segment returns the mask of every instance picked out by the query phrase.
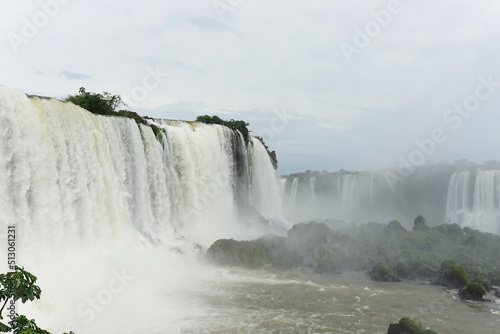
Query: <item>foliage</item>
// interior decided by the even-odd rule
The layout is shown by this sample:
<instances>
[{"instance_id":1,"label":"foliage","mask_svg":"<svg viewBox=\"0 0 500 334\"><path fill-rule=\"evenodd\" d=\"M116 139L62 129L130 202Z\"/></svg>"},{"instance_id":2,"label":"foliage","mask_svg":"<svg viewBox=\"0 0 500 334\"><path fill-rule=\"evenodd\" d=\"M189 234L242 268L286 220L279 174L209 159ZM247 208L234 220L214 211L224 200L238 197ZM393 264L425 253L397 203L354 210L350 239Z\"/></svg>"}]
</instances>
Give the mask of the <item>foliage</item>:
<instances>
[{"instance_id":1,"label":"foliage","mask_svg":"<svg viewBox=\"0 0 500 334\"><path fill-rule=\"evenodd\" d=\"M110 115L114 113L117 107L124 104L120 96L118 95L113 95L107 92L99 93L95 93L87 92L85 88L81 87L78 94L74 95L68 95L66 100L71 102L93 113L97 114L106 115Z\"/></svg>"},{"instance_id":2,"label":"foliage","mask_svg":"<svg viewBox=\"0 0 500 334\"><path fill-rule=\"evenodd\" d=\"M3 304L0 310L0 319L3 319L2 313L6 305L10 302L11 305L20 299L22 303L36 299L40 299L41 291L40 287L36 285L37 277L26 271L22 268L16 266L15 271L9 272L6 274L0 274L0 303L4 303ZM29 320L26 316L17 314L10 314L11 321L9 322L10 326L7 325L0 322L0 332L8 332L12 331L15 334L49 334L51 333L38 327L34 320ZM73 332L68 333L73 334Z\"/></svg>"},{"instance_id":3,"label":"foliage","mask_svg":"<svg viewBox=\"0 0 500 334\"><path fill-rule=\"evenodd\" d=\"M403 233L407 232L406 228L403 227L400 222L396 220L393 220L389 222L387 228L385 229L389 232L396 233Z\"/></svg>"},{"instance_id":4,"label":"foliage","mask_svg":"<svg viewBox=\"0 0 500 334\"><path fill-rule=\"evenodd\" d=\"M391 270L389 269L385 263L381 262L374 266L370 272L370 278L375 281L390 282L395 282L400 281L396 274Z\"/></svg>"},{"instance_id":5,"label":"foliage","mask_svg":"<svg viewBox=\"0 0 500 334\"><path fill-rule=\"evenodd\" d=\"M259 140L262 143L271 159L274 169L277 169L278 165L278 163L276 153L274 150L272 152L266 144L263 138L259 136L254 137Z\"/></svg>"},{"instance_id":6,"label":"foliage","mask_svg":"<svg viewBox=\"0 0 500 334\"><path fill-rule=\"evenodd\" d=\"M215 115L213 116L206 115L202 115L197 117L195 121L207 124L217 124L225 126L238 131L242 134L246 144L248 144L250 138L249 133L248 127L249 123L240 120L236 120L232 119L228 121L226 121Z\"/></svg>"},{"instance_id":7,"label":"foliage","mask_svg":"<svg viewBox=\"0 0 500 334\"><path fill-rule=\"evenodd\" d=\"M467 285L470 281L470 277L463 266L451 266L444 272L443 277L447 280L453 283L453 285L458 286L463 286Z\"/></svg>"},{"instance_id":8,"label":"foliage","mask_svg":"<svg viewBox=\"0 0 500 334\"><path fill-rule=\"evenodd\" d=\"M107 92L99 93L95 93L87 92L85 88L81 87L78 94L74 95L68 95L66 100L75 104L95 114L103 115L124 117L132 119L138 124L146 125L150 127L158 140L162 142L164 131L156 125L148 123L145 118L135 112L127 110L115 110L121 105L125 106L120 95L113 95Z\"/></svg>"},{"instance_id":9,"label":"foliage","mask_svg":"<svg viewBox=\"0 0 500 334\"><path fill-rule=\"evenodd\" d=\"M444 272L449 268L453 266L457 266L458 265L456 261L454 260L447 259L443 261L441 265L441 271Z\"/></svg>"},{"instance_id":10,"label":"foliage","mask_svg":"<svg viewBox=\"0 0 500 334\"><path fill-rule=\"evenodd\" d=\"M421 215L420 215L416 217L414 221L414 225L412 231L417 232L419 231L422 232L428 231L430 229L428 225L426 223L426 219Z\"/></svg>"},{"instance_id":11,"label":"foliage","mask_svg":"<svg viewBox=\"0 0 500 334\"><path fill-rule=\"evenodd\" d=\"M460 289L458 292L459 297L463 300L482 301L483 301L483 297L486 293L486 289L483 285L479 283L473 282L468 285L465 289Z\"/></svg>"},{"instance_id":12,"label":"foliage","mask_svg":"<svg viewBox=\"0 0 500 334\"><path fill-rule=\"evenodd\" d=\"M492 284L490 280L484 276L482 275L477 275L479 276L475 276L472 281L476 283L481 284L486 290L490 290L492 288Z\"/></svg>"},{"instance_id":13,"label":"foliage","mask_svg":"<svg viewBox=\"0 0 500 334\"><path fill-rule=\"evenodd\" d=\"M474 283L470 283L466 288L465 291L470 294L477 297L482 298L486 293L487 292L485 288L482 284L473 282Z\"/></svg>"},{"instance_id":14,"label":"foliage","mask_svg":"<svg viewBox=\"0 0 500 334\"><path fill-rule=\"evenodd\" d=\"M412 320L406 317L400 319L399 324L402 328L404 330L409 334L436 334L436 332L431 330L427 330L418 325Z\"/></svg>"},{"instance_id":15,"label":"foliage","mask_svg":"<svg viewBox=\"0 0 500 334\"><path fill-rule=\"evenodd\" d=\"M265 244L260 244L269 251L268 256L272 265L281 268L291 265L300 265L303 259L311 258L318 262L314 269L319 272L336 272L343 269L369 271L381 261L400 277L409 279L420 278L430 279L450 288L466 287L471 281L471 277L477 277L473 280L488 287L488 283L500 284L500 258L497 253L500 248L500 236L464 228L468 233L457 233L456 227L452 225L430 229L403 232L396 221L385 224L378 223L338 225L333 221L329 224L310 223L296 225L289 233L288 238L284 238L272 250ZM477 241L474 246L463 243L472 234Z\"/></svg>"},{"instance_id":16,"label":"foliage","mask_svg":"<svg viewBox=\"0 0 500 334\"><path fill-rule=\"evenodd\" d=\"M226 121L217 116L201 115L196 118L196 121L207 124L216 124L225 126L230 128L241 133L243 137L246 144L248 145L250 138L249 131L248 127L249 123L240 120L236 120L232 119L228 121ZM271 151L264 141L263 137L254 137L259 140L264 146L270 158L274 168L276 169L278 165L277 157L275 151Z\"/></svg>"}]
</instances>

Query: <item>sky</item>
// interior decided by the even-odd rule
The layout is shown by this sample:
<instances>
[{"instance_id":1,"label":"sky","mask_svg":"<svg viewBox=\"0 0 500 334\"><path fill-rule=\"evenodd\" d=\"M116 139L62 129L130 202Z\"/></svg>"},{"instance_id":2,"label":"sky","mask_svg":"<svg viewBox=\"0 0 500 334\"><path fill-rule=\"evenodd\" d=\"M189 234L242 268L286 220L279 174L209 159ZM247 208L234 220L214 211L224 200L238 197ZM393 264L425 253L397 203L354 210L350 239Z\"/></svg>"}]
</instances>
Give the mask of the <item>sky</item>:
<instances>
[{"instance_id":1,"label":"sky","mask_svg":"<svg viewBox=\"0 0 500 334\"><path fill-rule=\"evenodd\" d=\"M220 0L162 1L110 0L106 1L48 0L31 1L3 0L0 6L0 85L30 94L63 98L83 87L92 92L106 91L121 95L130 109L149 116L170 119L194 120L197 116L207 114L248 121L253 135L261 135L269 147L277 152L279 164L278 173L285 174L307 170L361 170L379 168L396 168L405 162L413 165L465 158L477 163L500 159L500 5L496 0L443 0L439 1L317 0Z\"/></svg>"}]
</instances>

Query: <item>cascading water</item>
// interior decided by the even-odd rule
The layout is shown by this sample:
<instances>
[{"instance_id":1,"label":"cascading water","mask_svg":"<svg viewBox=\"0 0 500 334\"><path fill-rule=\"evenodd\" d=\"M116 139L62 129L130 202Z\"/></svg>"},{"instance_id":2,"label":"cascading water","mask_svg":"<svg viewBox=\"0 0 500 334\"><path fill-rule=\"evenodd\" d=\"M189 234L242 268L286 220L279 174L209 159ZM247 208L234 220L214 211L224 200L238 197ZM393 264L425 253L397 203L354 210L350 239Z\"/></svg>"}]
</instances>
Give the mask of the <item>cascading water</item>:
<instances>
[{"instance_id":1,"label":"cascading water","mask_svg":"<svg viewBox=\"0 0 500 334\"><path fill-rule=\"evenodd\" d=\"M343 170L334 173L316 172L308 172L289 175L285 185L287 203L291 203L286 208L289 219L299 222L314 219L341 220L358 223L373 222L387 223L392 220L398 220L407 228L412 228L415 217L422 214L431 226L447 223L456 223L463 227L468 226L483 231L500 233L500 163L490 162L484 164L484 171L480 166L473 164L439 164L422 167L398 184L394 190L390 188L384 175L384 171L360 172L347 172Z\"/></svg>"},{"instance_id":2,"label":"cascading water","mask_svg":"<svg viewBox=\"0 0 500 334\"><path fill-rule=\"evenodd\" d=\"M351 219L352 210L354 205L356 180L356 174L346 174L343 179L342 186L342 205L343 219L347 221Z\"/></svg>"},{"instance_id":3,"label":"cascading water","mask_svg":"<svg viewBox=\"0 0 500 334\"><path fill-rule=\"evenodd\" d=\"M487 171L479 171L474 175L468 171L456 173L451 177L449 186L448 199L446 211L446 216L449 222L458 224L463 226L467 226L484 231L495 233L500 232L500 171L496 170L489 170Z\"/></svg>"},{"instance_id":4,"label":"cascading water","mask_svg":"<svg viewBox=\"0 0 500 334\"><path fill-rule=\"evenodd\" d=\"M290 203L292 207L296 204L298 188L298 177L295 177L293 180L291 188Z\"/></svg>"},{"instance_id":5,"label":"cascading water","mask_svg":"<svg viewBox=\"0 0 500 334\"><path fill-rule=\"evenodd\" d=\"M7 235L7 226L16 225L18 239L18 263L37 275L44 294L37 306L20 305L20 310L40 320L38 324L55 331L77 329L77 333L94 332L122 332L126 333L177 332L197 325L190 320L200 310L189 296L197 287L197 243L206 247L218 238L254 238L262 235L269 220L283 224L280 192L277 177L266 151L260 142L252 139L248 151L240 134L226 127L178 121L153 121L162 131L155 135L150 126L137 124L129 118L94 115L76 106L53 99L29 98L23 94L0 87L0 235ZM256 214L246 218L240 204L245 200ZM7 263L5 252L0 252L0 263ZM266 224L250 220L256 217L263 220ZM122 289L117 288L117 280L123 284ZM108 321L115 316L120 322ZM121 302L108 306L115 299Z\"/></svg>"}]
</instances>

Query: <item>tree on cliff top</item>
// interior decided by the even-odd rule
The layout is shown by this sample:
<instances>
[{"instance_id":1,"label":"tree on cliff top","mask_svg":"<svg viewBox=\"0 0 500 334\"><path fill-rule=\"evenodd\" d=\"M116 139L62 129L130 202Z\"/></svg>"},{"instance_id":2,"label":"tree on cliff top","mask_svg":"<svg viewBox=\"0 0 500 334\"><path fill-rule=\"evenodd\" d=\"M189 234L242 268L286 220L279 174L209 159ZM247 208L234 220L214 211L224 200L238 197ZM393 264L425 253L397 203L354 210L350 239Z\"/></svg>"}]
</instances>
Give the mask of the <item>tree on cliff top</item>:
<instances>
[{"instance_id":1,"label":"tree on cliff top","mask_svg":"<svg viewBox=\"0 0 500 334\"><path fill-rule=\"evenodd\" d=\"M109 115L114 113L118 107L125 104L119 95L113 95L107 92L99 93L95 93L87 92L85 88L81 87L78 94L74 95L68 95L65 101L69 101L91 112L96 114Z\"/></svg>"}]
</instances>

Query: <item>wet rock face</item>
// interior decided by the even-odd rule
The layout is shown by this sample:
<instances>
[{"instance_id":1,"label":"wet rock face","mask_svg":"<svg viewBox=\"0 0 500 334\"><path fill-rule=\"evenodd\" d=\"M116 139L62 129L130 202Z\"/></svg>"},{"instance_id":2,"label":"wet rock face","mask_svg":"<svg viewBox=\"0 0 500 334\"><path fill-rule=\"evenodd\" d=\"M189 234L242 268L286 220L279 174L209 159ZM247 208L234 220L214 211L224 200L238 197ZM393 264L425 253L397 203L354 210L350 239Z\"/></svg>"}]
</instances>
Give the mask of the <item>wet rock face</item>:
<instances>
[{"instance_id":1,"label":"wet rock face","mask_svg":"<svg viewBox=\"0 0 500 334\"><path fill-rule=\"evenodd\" d=\"M404 328L398 324L390 324L387 334L405 334L406 332Z\"/></svg>"}]
</instances>

